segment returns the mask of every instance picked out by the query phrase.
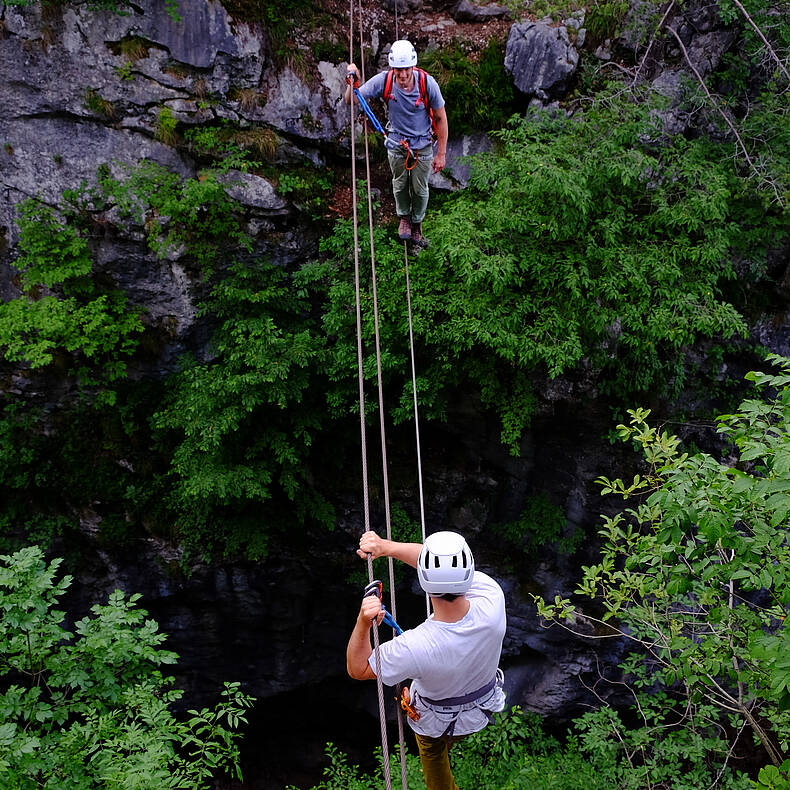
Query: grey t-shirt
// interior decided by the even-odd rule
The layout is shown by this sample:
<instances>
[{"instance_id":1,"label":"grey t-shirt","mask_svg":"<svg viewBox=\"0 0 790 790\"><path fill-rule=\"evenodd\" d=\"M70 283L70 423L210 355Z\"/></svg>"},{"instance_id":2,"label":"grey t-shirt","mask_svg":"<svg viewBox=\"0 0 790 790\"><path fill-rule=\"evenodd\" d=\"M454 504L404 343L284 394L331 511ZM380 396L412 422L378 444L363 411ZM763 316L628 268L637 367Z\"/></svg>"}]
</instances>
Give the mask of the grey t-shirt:
<instances>
[{"instance_id":1,"label":"grey t-shirt","mask_svg":"<svg viewBox=\"0 0 790 790\"><path fill-rule=\"evenodd\" d=\"M418 150L432 143L430 114L420 99L418 74L415 69L413 90L409 92L401 90L393 75L392 92L390 100L386 102L388 115L386 147L390 149L399 149L401 139L405 139L413 150ZM374 76L360 87L360 93L365 100L382 97L388 72L384 71ZM426 89L431 109L436 110L442 108L445 103L436 80L431 76L426 74Z\"/></svg>"}]
</instances>

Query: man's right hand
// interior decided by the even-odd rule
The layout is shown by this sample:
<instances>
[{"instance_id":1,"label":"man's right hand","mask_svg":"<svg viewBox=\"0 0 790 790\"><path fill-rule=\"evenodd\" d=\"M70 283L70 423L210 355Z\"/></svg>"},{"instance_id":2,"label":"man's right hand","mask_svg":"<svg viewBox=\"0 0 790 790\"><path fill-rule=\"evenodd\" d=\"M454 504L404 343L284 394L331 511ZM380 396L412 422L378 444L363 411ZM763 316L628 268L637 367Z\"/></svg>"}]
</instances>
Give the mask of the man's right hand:
<instances>
[{"instance_id":1,"label":"man's right hand","mask_svg":"<svg viewBox=\"0 0 790 790\"><path fill-rule=\"evenodd\" d=\"M354 63L350 63L347 67L347 72L353 72L358 80L360 77L360 73L358 68Z\"/></svg>"},{"instance_id":2,"label":"man's right hand","mask_svg":"<svg viewBox=\"0 0 790 790\"><path fill-rule=\"evenodd\" d=\"M384 541L375 531L369 530L362 535L357 553L362 559L366 559L369 553L373 560L385 554L385 550Z\"/></svg>"},{"instance_id":3,"label":"man's right hand","mask_svg":"<svg viewBox=\"0 0 790 790\"><path fill-rule=\"evenodd\" d=\"M344 100L347 104L351 104L353 93L353 89L355 85L358 85L360 76L358 68L354 63L350 63L347 67L347 83L344 95ZM351 78L354 74L355 79Z\"/></svg>"},{"instance_id":4,"label":"man's right hand","mask_svg":"<svg viewBox=\"0 0 790 790\"><path fill-rule=\"evenodd\" d=\"M385 614L381 601L376 595L371 595L363 598L360 610L359 617L361 621L370 625L375 618L380 624Z\"/></svg>"}]
</instances>

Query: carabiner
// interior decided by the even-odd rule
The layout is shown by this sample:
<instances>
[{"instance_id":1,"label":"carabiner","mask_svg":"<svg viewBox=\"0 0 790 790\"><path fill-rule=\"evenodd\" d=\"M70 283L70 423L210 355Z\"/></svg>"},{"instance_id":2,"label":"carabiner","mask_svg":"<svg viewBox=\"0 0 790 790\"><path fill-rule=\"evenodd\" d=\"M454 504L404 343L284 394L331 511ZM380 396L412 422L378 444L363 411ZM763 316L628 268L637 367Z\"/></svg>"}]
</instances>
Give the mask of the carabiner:
<instances>
[{"instance_id":1,"label":"carabiner","mask_svg":"<svg viewBox=\"0 0 790 790\"><path fill-rule=\"evenodd\" d=\"M382 600L383 584L380 580L374 580L365 587L363 598L373 595L377 596L381 602L381 607L384 614L383 623L391 627L395 631L396 635L401 635L404 631L397 623L392 616L387 610Z\"/></svg>"}]
</instances>

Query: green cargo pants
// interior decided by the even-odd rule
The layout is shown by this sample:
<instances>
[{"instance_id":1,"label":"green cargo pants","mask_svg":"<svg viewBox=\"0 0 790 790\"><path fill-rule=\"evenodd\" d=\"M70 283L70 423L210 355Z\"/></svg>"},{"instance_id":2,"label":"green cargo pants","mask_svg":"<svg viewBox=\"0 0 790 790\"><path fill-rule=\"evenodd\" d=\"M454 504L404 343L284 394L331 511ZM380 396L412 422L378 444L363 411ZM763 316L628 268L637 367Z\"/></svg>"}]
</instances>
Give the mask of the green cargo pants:
<instances>
[{"instance_id":1,"label":"green cargo pants","mask_svg":"<svg viewBox=\"0 0 790 790\"><path fill-rule=\"evenodd\" d=\"M466 736L454 737L450 736L432 737L419 734L415 732L421 763L427 790L460 790L455 782L450 766L449 753L454 742L460 740Z\"/></svg>"},{"instance_id":2,"label":"green cargo pants","mask_svg":"<svg viewBox=\"0 0 790 790\"><path fill-rule=\"evenodd\" d=\"M432 170L433 158L433 148L431 144L415 152L418 158L415 166L410 170L405 170L406 149L402 147L396 150L388 150L388 158L392 176L392 185L396 206L396 211L399 217L410 217L413 223L422 223L427 209L429 195L428 180Z\"/></svg>"}]
</instances>

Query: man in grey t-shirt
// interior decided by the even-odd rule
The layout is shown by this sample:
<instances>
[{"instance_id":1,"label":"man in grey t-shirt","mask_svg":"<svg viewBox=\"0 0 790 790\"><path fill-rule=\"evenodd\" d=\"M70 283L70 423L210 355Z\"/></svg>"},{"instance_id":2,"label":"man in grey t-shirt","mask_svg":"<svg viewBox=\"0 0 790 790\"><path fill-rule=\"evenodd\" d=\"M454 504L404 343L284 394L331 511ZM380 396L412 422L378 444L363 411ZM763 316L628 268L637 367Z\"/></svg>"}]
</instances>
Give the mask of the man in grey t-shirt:
<instances>
[{"instance_id":1,"label":"man in grey t-shirt","mask_svg":"<svg viewBox=\"0 0 790 790\"><path fill-rule=\"evenodd\" d=\"M400 40L393 43L388 58L391 71L377 74L358 89L365 100L384 97L387 105L388 121L385 145L387 149L397 213L400 219L398 233L400 240L411 241L416 246L426 246L422 225L429 199L428 179L431 172L438 173L445 167L448 127L444 100L436 80L426 73L421 84L421 72L415 68L418 56L410 41ZM350 103L353 91L350 83L345 92L345 103ZM347 69L359 78L359 69L352 62ZM435 129L437 148L434 156L432 135Z\"/></svg>"},{"instance_id":2,"label":"man in grey t-shirt","mask_svg":"<svg viewBox=\"0 0 790 790\"><path fill-rule=\"evenodd\" d=\"M394 685L411 678L409 724L414 733L428 790L458 790L451 769L449 754L454 742L486 727L495 713L504 709L503 675L498 668L506 625L504 592L495 580L475 568L473 556L464 538L456 532L441 531L428 536L423 544L397 542L381 538L369 530L361 536L358 553L361 558L389 556L415 567L420 585L431 597L433 614L421 624L380 645L377 656L370 643L371 621L380 622L384 614L379 597L365 596L347 647L347 671L352 678L360 680L380 678L385 685Z\"/></svg>"}]
</instances>

